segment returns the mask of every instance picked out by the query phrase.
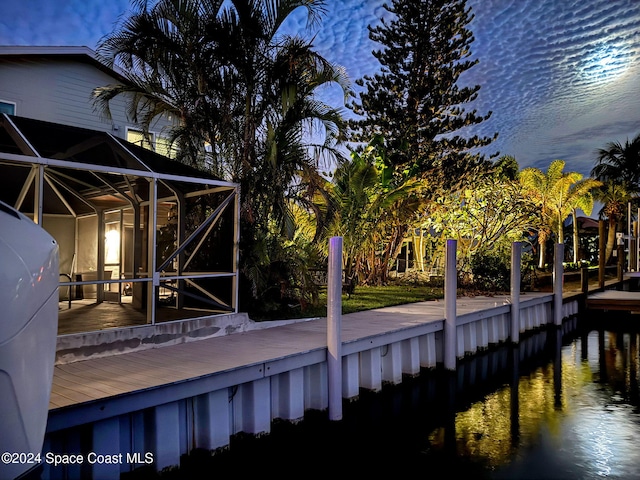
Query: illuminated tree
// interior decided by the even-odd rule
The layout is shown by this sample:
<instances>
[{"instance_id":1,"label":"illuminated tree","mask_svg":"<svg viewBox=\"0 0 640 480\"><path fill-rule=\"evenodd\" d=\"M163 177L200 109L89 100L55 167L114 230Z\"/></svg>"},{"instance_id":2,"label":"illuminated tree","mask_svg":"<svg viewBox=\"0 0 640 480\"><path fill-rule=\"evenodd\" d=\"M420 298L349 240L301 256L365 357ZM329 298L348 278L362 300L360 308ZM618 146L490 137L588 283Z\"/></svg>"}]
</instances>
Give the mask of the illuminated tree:
<instances>
[{"instance_id":1,"label":"illuminated tree","mask_svg":"<svg viewBox=\"0 0 640 480\"><path fill-rule=\"evenodd\" d=\"M595 198L603 204L599 214L600 218L607 220L608 228L605 256L606 262L610 259L616 244L616 228L618 224L625 217L628 202L632 199L632 196L624 185L611 181L606 181L600 188L595 191Z\"/></svg>"},{"instance_id":2,"label":"illuminated tree","mask_svg":"<svg viewBox=\"0 0 640 480\"><path fill-rule=\"evenodd\" d=\"M601 185L599 181L592 179L583 179L583 175L577 172L563 172L565 162L561 160L554 160L545 173L534 167L524 169L520 174L520 180L523 186L527 189L529 197L538 207L538 239L540 248L539 267L543 269L546 262L545 253L545 245L551 234L555 233L558 243L564 243L564 222L569 215L574 215L574 222L577 226L575 215L576 209L580 208L589 216L593 207L593 190Z\"/></svg>"}]
</instances>

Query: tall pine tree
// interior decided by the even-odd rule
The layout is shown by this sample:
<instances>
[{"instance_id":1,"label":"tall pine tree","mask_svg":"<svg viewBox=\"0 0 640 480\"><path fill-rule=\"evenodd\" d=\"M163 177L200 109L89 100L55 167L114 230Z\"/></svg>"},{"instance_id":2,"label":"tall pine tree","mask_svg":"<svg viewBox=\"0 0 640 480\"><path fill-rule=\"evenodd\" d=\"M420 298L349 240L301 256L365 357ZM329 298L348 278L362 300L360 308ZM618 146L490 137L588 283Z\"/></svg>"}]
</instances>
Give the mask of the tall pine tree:
<instances>
[{"instance_id":1,"label":"tall pine tree","mask_svg":"<svg viewBox=\"0 0 640 480\"><path fill-rule=\"evenodd\" d=\"M467 26L473 17L464 0L392 0L391 6L385 3L384 8L392 14L391 20L382 19L380 25L369 28L369 37L383 47L373 53L382 66L380 72L355 82L366 89L360 94L360 102L353 105L353 111L364 118L353 123L353 141L367 142L376 134L381 134L385 139L387 150L386 157L398 180L417 177L427 179L429 185L435 188L450 187L485 163L484 157L471 149L488 145L496 137L464 136L462 129L488 119L491 113L481 116L474 110L468 111L463 107L477 97L480 86L458 86L458 80L461 74L475 65L478 61L470 59L473 36Z\"/></svg>"}]
</instances>

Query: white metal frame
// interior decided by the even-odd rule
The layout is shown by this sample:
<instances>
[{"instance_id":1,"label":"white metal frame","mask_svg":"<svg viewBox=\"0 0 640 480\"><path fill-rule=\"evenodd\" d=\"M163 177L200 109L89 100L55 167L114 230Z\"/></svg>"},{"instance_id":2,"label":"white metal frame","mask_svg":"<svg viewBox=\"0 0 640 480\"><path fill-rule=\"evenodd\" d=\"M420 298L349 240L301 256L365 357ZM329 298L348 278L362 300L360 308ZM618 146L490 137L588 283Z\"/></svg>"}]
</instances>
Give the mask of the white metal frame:
<instances>
[{"instance_id":1,"label":"white metal frame","mask_svg":"<svg viewBox=\"0 0 640 480\"><path fill-rule=\"evenodd\" d=\"M176 194L177 201L180 194L171 185L171 181L202 185L199 190L183 194L185 199L199 195L228 191L229 195L205 222L183 242L178 241L177 248L170 258L151 272L147 272L147 278L120 279L104 279L99 276L98 280L82 281L60 282L60 287L74 287L78 285L100 285L109 283L146 282L151 290L147 296L147 323L155 323L156 293L161 283L176 280L185 282L215 302L225 304L217 296L197 286L195 281L202 278L225 277L231 278L231 304L227 313L238 313L238 291L239 185L214 179L158 173L150 168L128 148L126 142L110 134L107 134L124 153L136 161L143 169L120 168L42 157L7 116L3 116L6 125L10 125L13 130L12 135L25 154L19 154L0 152L0 169L2 163L31 166L32 170L28 175L19 197L16 207L20 207L26 196L31 184L35 182L34 222L42 225L43 195L45 182L65 205L72 216L78 217L60 192L60 188L64 188L88 205L95 209L91 202L64 186L60 179L65 174L45 173L58 167L91 172L116 194L133 204L133 200L102 176L106 174L120 175L125 179L131 176L146 179L149 183L149 201L138 201L138 206L148 206L149 213L147 221L149 230L147 265L156 265L156 235L158 223L156 208L159 202L167 198L158 198L158 183L160 182ZM232 272L205 272L166 274L162 272L169 261L182 253L187 245L200 233L204 230L210 231L227 208L232 208L234 213L234 236ZM195 253L194 251L183 267L186 267ZM200 248L202 241L195 248L195 252ZM101 272L100 264L97 272Z\"/></svg>"}]
</instances>

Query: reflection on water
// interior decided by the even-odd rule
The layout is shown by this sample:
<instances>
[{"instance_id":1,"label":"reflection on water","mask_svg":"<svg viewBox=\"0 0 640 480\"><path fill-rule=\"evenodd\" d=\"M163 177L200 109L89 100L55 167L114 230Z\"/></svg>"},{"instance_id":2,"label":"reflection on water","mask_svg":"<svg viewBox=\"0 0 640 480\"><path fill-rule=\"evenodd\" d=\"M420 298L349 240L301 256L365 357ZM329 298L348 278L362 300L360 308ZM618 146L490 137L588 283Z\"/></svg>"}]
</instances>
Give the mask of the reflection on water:
<instances>
[{"instance_id":1,"label":"reflection on water","mask_svg":"<svg viewBox=\"0 0 640 480\"><path fill-rule=\"evenodd\" d=\"M514 364L520 371L512 383L484 396L455 415L456 455L484 465L490 478L640 478L640 456L634 443L640 436L640 418L638 410L638 332L587 330L564 347L557 339L546 364L522 371L522 364ZM443 447L441 426L430 435L431 444Z\"/></svg>"},{"instance_id":2,"label":"reflection on water","mask_svg":"<svg viewBox=\"0 0 640 480\"><path fill-rule=\"evenodd\" d=\"M516 348L505 347L463 362L455 375L433 372L375 394L364 394L359 401L346 406L343 421L331 424L323 414L311 415L298 425L283 424L274 427L272 434L262 439L234 440L229 452L211 457L186 459L180 473L207 478L226 472L266 474L270 471L286 477L299 477L303 472L375 474L392 467L395 476L420 471L427 478L547 479L640 478L640 455L635 442L640 439L638 331L631 331L621 322L623 329L602 329L583 327L569 339L553 328L527 338Z\"/></svg>"}]
</instances>

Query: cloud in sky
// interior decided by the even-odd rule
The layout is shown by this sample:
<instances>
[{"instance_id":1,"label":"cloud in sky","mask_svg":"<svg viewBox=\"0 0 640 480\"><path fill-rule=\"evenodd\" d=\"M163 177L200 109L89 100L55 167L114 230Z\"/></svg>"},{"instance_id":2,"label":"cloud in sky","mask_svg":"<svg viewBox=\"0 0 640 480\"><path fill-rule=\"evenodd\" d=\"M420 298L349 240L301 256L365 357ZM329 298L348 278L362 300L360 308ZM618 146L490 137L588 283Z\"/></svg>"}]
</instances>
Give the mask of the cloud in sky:
<instances>
[{"instance_id":1,"label":"cloud in sky","mask_svg":"<svg viewBox=\"0 0 640 480\"><path fill-rule=\"evenodd\" d=\"M640 80L638 65L640 54L640 2L632 0L590 0L581 2L520 0L475 0L471 3L477 16L471 25L476 37L473 48L480 62L470 76L483 86L479 103L485 108L495 111L492 120L482 127L500 131L500 138L496 146L505 153L514 154L521 164L546 168L554 158L567 160L567 169L588 173L593 165L595 149L612 140L621 139L640 133ZM617 125L625 129L613 131L610 125ZM577 134L587 130L592 134L588 137Z\"/></svg>"},{"instance_id":2,"label":"cloud in sky","mask_svg":"<svg viewBox=\"0 0 640 480\"><path fill-rule=\"evenodd\" d=\"M0 44L5 45L82 45L95 48L97 41L104 35L110 32L118 18L128 7L128 0L111 0L107 1L85 0L1 0L0 5Z\"/></svg>"},{"instance_id":3,"label":"cloud in sky","mask_svg":"<svg viewBox=\"0 0 640 480\"><path fill-rule=\"evenodd\" d=\"M640 1L634 0L468 0L475 16L470 26L474 33L473 54L481 62L462 77L465 81L483 86L475 107L481 113L493 111L492 118L480 126L480 134L489 135L499 131L499 139L489 150L514 155L522 166L535 166L545 169L553 159L560 158L567 161L567 168L588 174L595 160L595 150L612 141L623 141L640 133ZM110 32L118 19L130 6L127 0L3 0L0 4L0 45L84 45L94 48L101 37ZM379 67L370 52L377 46L368 39L367 25L374 24L387 12L381 7L385 0L328 0L326 15L320 27L312 32L317 49L331 61L344 65L352 79L374 73ZM303 31L306 21L301 9L289 21L287 29ZM342 100L334 90L328 96L335 102Z\"/></svg>"}]
</instances>

